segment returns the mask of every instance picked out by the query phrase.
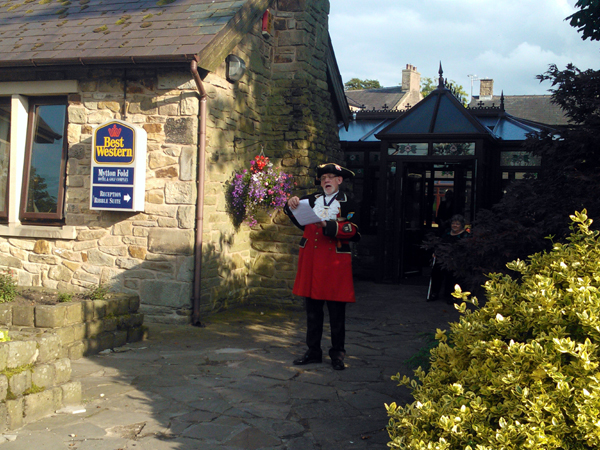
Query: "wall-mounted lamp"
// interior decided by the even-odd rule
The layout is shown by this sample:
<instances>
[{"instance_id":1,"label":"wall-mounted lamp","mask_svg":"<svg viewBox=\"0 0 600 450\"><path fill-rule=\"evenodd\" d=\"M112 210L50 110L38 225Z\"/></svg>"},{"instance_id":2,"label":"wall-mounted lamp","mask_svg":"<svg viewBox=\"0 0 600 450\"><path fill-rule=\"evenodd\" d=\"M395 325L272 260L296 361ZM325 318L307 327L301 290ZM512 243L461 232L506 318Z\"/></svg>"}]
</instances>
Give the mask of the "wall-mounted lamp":
<instances>
[{"instance_id":1,"label":"wall-mounted lamp","mask_svg":"<svg viewBox=\"0 0 600 450\"><path fill-rule=\"evenodd\" d=\"M240 80L245 73L246 65L244 60L234 55L228 55L226 58L226 77L229 82L236 82Z\"/></svg>"}]
</instances>

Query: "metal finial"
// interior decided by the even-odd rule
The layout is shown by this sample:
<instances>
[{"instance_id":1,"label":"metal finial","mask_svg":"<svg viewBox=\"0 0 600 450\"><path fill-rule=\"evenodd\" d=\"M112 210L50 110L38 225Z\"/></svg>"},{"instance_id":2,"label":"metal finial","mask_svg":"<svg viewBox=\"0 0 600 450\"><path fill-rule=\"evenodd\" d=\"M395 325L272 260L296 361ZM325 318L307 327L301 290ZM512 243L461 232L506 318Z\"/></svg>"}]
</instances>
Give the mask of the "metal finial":
<instances>
[{"instance_id":1,"label":"metal finial","mask_svg":"<svg viewBox=\"0 0 600 450\"><path fill-rule=\"evenodd\" d=\"M439 75L438 88L443 88L444 86L444 82L442 64L440 60L439 68L439 72L438 70Z\"/></svg>"}]
</instances>

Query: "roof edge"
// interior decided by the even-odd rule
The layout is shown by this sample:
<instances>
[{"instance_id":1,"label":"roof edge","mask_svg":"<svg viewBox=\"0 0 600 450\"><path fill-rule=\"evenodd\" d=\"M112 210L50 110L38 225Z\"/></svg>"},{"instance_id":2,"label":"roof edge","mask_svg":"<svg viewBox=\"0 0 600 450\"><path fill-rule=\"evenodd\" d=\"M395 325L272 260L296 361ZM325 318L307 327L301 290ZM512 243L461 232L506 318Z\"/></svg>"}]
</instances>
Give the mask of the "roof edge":
<instances>
[{"instance_id":1,"label":"roof edge","mask_svg":"<svg viewBox=\"0 0 600 450\"><path fill-rule=\"evenodd\" d=\"M0 60L0 69L13 68L45 68L67 66L82 66L103 65L110 66L137 65L155 63L185 63L194 60L196 56L195 54L183 54L179 55L158 55L119 57L87 57L79 58L57 59L46 58L11 61Z\"/></svg>"},{"instance_id":2,"label":"roof edge","mask_svg":"<svg viewBox=\"0 0 600 450\"><path fill-rule=\"evenodd\" d=\"M341 121L344 123L346 130L348 129L350 118L350 108L345 94L343 81L340 73L332 43L331 38L328 32L328 51L326 57L328 80L330 84Z\"/></svg>"},{"instance_id":3,"label":"roof edge","mask_svg":"<svg viewBox=\"0 0 600 450\"><path fill-rule=\"evenodd\" d=\"M209 72L214 72L246 34L250 31L257 21L272 4L275 0L250 0L243 5L233 17L215 36L197 55L198 65Z\"/></svg>"}]
</instances>

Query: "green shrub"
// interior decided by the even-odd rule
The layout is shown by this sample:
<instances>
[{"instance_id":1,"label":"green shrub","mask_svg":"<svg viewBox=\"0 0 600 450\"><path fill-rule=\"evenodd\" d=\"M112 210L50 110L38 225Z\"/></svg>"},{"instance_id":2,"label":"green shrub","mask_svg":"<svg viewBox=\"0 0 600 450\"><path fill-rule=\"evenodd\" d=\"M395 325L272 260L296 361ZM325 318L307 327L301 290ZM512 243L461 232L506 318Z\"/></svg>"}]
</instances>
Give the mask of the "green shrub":
<instances>
[{"instance_id":1,"label":"green shrub","mask_svg":"<svg viewBox=\"0 0 600 450\"><path fill-rule=\"evenodd\" d=\"M571 233L566 244L554 244L552 250L530 256L526 262L517 260L508 265L520 275L518 280L502 274L491 274L485 286L487 300L486 305L471 312L465 302L470 302L477 306L477 299L458 289L453 295L462 300L460 321L452 324L450 334L438 330L439 345L431 351L431 369L426 372L420 368L415 371L416 380L398 375L393 378L411 389L415 401L404 406L388 405L390 447L404 449L518 450L525 449L598 449L600 445L600 240L598 231L590 231L591 222L585 210L572 216Z\"/></svg>"},{"instance_id":2,"label":"green shrub","mask_svg":"<svg viewBox=\"0 0 600 450\"><path fill-rule=\"evenodd\" d=\"M0 273L0 303L10 302L13 301L16 296L17 292L17 284L16 280L13 275L10 271L5 270Z\"/></svg>"},{"instance_id":3,"label":"green shrub","mask_svg":"<svg viewBox=\"0 0 600 450\"><path fill-rule=\"evenodd\" d=\"M105 286L101 284L96 287L90 290L90 291L87 296L89 300L101 300L105 299L106 295L107 295L109 290L108 287Z\"/></svg>"},{"instance_id":4,"label":"green shrub","mask_svg":"<svg viewBox=\"0 0 600 450\"><path fill-rule=\"evenodd\" d=\"M58 293L58 302L68 302L72 301L73 295L72 293L63 292L59 292L61 293Z\"/></svg>"}]
</instances>

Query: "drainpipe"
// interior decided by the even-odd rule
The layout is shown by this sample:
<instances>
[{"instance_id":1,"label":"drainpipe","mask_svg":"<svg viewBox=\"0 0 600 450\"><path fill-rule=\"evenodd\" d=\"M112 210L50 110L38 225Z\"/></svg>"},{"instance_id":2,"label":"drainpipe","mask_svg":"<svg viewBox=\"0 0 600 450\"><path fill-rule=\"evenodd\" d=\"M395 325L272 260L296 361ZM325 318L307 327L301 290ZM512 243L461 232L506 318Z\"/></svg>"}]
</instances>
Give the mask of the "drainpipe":
<instances>
[{"instance_id":1,"label":"drainpipe","mask_svg":"<svg viewBox=\"0 0 600 450\"><path fill-rule=\"evenodd\" d=\"M195 224L196 228L194 262L194 268L192 324L194 326L203 326L200 321L201 273L202 262L203 228L204 191L205 169L206 135L207 109L207 94L199 74L198 69L197 60L192 60L190 69L200 95L200 118L198 140L197 179L196 178L197 188L196 217Z\"/></svg>"}]
</instances>

